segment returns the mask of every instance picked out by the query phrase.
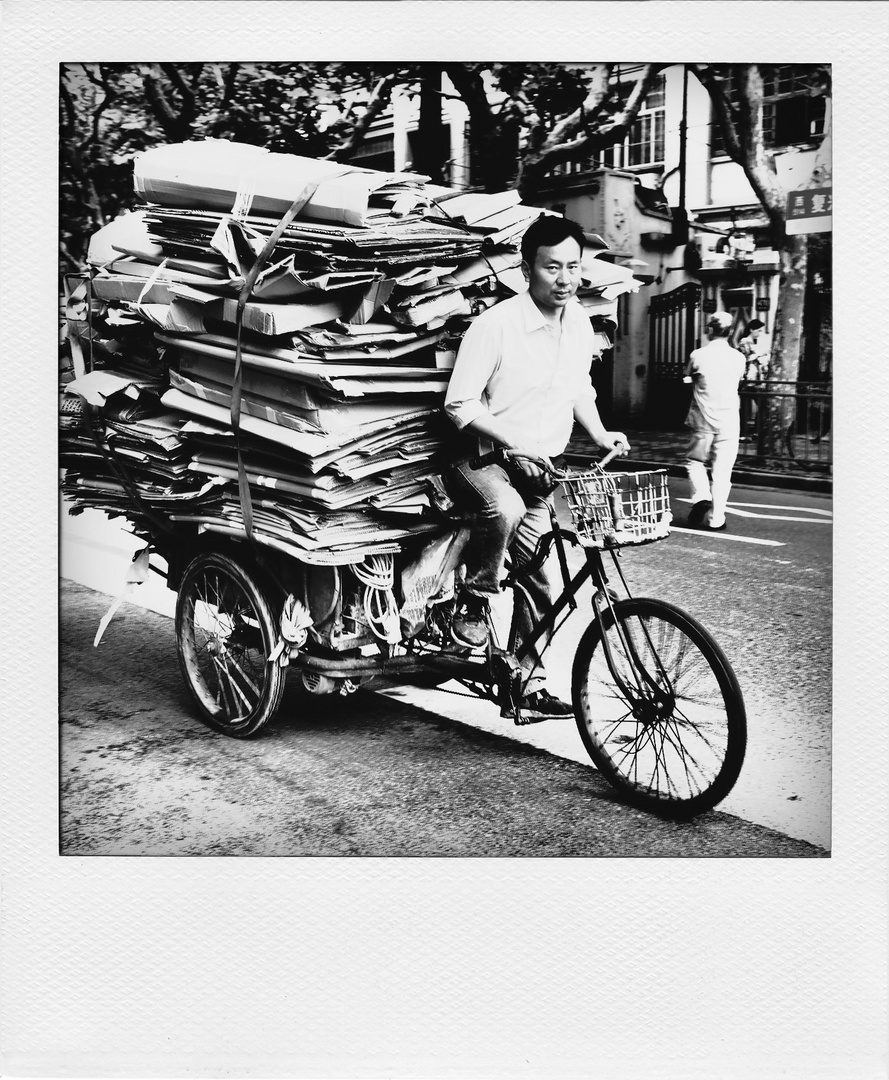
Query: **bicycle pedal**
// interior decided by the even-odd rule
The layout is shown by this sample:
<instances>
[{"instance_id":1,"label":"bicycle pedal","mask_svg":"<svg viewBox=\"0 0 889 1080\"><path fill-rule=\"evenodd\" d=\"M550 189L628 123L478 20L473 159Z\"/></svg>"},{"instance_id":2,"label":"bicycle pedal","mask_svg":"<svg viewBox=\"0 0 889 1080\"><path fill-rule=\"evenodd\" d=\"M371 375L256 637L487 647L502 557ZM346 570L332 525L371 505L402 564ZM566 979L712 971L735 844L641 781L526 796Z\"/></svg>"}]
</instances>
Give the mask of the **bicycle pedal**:
<instances>
[{"instance_id":1,"label":"bicycle pedal","mask_svg":"<svg viewBox=\"0 0 889 1080\"><path fill-rule=\"evenodd\" d=\"M552 717L541 716L519 712L514 716L514 724L517 726L525 726L544 722Z\"/></svg>"}]
</instances>

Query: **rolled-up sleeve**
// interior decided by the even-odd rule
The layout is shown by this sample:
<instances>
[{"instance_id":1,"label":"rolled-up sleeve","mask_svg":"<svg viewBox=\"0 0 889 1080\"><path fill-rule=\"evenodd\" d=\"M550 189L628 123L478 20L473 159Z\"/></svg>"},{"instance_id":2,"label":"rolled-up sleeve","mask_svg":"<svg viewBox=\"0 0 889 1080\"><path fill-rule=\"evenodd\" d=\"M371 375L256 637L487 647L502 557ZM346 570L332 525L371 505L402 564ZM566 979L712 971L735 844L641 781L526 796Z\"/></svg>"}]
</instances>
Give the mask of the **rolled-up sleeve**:
<instances>
[{"instance_id":1,"label":"rolled-up sleeve","mask_svg":"<svg viewBox=\"0 0 889 1080\"><path fill-rule=\"evenodd\" d=\"M594 402L597 398L597 392L593 386L589 373L582 371L578 376L576 399L578 401L585 399L592 399Z\"/></svg>"},{"instance_id":2,"label":"rolled-up sleeve","mask_svg":"<svg viewBox=\"0 0 889 1080\"><path fill-rule=\"evenodd\" d=\"M490 414L485 402L486 389L499 361L499 336L496 329L486 325L482 319L471 325L464 336L460 346L446 394L444 408L447 415L458 429L462 429L481 416Z\"/></svg>"}]
</instances>

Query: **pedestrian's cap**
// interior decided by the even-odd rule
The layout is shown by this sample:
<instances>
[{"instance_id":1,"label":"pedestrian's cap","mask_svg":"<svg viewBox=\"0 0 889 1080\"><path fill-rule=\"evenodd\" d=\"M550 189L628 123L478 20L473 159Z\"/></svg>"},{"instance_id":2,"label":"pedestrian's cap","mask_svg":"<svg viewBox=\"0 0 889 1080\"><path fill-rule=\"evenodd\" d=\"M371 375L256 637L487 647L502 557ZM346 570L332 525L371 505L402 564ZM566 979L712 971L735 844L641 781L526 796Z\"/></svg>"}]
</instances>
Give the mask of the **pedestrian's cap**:
<instances>
[{"instance_id":1,"label":"pedestrian's cap","mask_svg":"<svg viewBox=\"0 0 889 1080\"><path fill-rule=\"evenodd\" d=\"M715 312L708 317L706 323L707 327L713 326L723 330L727 330L731 327L733 320L733 316L727 312Z\"/></svg>"}]
</instances>

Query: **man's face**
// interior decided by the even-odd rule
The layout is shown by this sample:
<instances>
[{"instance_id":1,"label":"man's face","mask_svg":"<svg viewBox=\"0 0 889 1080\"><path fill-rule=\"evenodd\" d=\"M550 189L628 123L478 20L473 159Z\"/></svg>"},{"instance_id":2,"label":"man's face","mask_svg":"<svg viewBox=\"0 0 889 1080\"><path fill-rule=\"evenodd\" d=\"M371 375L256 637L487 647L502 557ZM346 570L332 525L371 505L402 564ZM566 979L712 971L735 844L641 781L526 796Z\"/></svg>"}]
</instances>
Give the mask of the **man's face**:
<instances>
[{"instance_id":1,"label":"man's face","mask_svg":"<svg viewBox=\"0 0 889 1080\"><path fill-rule=\"evenodd\" d=\"M577 241L570 237L556 245L538 248L532 268L526 262L522 265L529 282L529 292L540 309L549 313L559 312L577 292L581 277L581 249Z\"/></svg>"}]
</instances>

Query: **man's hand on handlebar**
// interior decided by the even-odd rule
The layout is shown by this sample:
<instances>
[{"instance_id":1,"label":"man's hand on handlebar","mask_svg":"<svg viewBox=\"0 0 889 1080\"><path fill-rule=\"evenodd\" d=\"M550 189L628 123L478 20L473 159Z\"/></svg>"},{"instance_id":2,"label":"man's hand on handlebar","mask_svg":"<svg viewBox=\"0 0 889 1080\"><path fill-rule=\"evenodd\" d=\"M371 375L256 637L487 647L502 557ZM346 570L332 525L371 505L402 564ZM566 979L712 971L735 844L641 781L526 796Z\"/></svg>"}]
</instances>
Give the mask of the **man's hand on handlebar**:
<instances>
[{"instance_id":1,"label":"man's hand on handlebar","mask_svg":"<svg viewBox=\"0 0 889 1080\"><path fill-rule=\"evenodd\" d=\"M611 453L611 456L625 456L628 452L630 448L629 440L624 433L615 431L608 431L604 433L605 437L600 443L602 449Z\"/></svg>"},{"instance_id":2,"label":"man's hand on handlebar","mask_svg":"<svg viewBox=\"0 0 889 1080\"><path fill-rule=\"evenodd\" d=\"M517 465L534 484L540 484L541 490L550 488L550 481L563 478L562 472L555 467L548 456L540 454L536 448L514 444L507 446L502 444L494 450L470 460L468 464L470 468L477 469L493 464L503 465L510 463ZM630 444L625 434L621 432L603 432L595 437L599 446L607 452L598 464L603 467L616 457L624 456L629 452Z\"/></svg>"}]
</instances>

